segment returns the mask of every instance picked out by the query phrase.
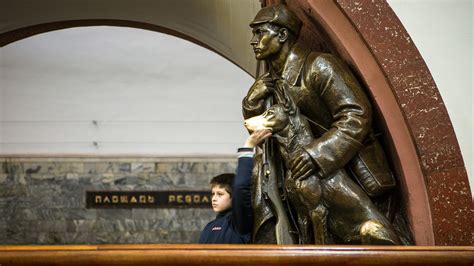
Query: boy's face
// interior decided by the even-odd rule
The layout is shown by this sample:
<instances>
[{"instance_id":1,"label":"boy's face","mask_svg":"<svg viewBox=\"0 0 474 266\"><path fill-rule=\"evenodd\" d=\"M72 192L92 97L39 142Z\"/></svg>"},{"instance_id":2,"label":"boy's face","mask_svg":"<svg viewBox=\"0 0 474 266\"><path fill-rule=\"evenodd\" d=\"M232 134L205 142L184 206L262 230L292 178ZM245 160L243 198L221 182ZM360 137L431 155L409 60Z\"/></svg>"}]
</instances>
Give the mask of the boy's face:
<instances>
[{"instance_id":1,"label":"boy's face","mask_svg":"<svg viewBox=\"0 0 474 266\"><path fill-rule=\"evenodd\" d=\"M229 193L222 187L218 185L211 187L212 193L212 207L214 212L218 213L226 210L230 208L231 206L231 198Z\"/></svg>"}]
</instances>

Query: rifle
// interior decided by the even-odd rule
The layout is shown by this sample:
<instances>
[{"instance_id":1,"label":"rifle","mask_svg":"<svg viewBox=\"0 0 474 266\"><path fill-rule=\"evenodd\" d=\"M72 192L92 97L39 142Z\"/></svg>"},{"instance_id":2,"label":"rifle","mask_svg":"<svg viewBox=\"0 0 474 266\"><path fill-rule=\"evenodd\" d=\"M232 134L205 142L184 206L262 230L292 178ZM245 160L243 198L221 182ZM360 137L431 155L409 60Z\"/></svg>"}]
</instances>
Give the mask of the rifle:
<instances>
[{"instance_id":1,"label":"rifle","mask_svg":"<svg viewBox=\"0 0 474 266\"><path fill-rule=\"evenodd\" d=\"M277 244L297 244L290 230L292 228L285 210L279 188L280 187L278 174L283 171L279 172L275 161L275 156L274 152L276 148L271 137L263 143L263 155L262 172L266 180L267 178L267 185L263 192L269 198L273 212L274 212L276 220L275 229ZM273 103L273 98L269 97L264 103L267 110ZM261 61L258 61L257 72L257 77L259 77L260 68L262 67ZM262 68L265 68L264 64Z\"/></svg>"}]
</instances>

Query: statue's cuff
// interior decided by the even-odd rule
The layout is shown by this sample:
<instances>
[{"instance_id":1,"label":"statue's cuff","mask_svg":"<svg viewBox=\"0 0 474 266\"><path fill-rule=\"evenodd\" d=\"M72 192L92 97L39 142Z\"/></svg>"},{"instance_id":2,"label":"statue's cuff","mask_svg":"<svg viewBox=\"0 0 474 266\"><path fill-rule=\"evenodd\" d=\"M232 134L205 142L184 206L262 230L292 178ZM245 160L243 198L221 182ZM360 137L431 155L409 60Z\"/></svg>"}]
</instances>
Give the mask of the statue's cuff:
<instances>
[{"instance_id":1,"label":"statue's cuff","mask_svg":"<svg viewBox=\"0 0 474 266\"><path fill-rule=\"evenodd\" d=\"M303 147L302 150L308 154L314 166L314 170L316 173L321 171L321 169L319 165L313 157L310 151L305 147Z\"/></svg>"},{"instance_id":2,"label":"statue's cuff","mask_svg":"<svg viewBox=\"0 0 474 266\"><path fill-rule=\"evenodd\" d=\"M257 112L262 109L263 105L263 100L261 100L254 104L251 104L247 97L245 97L242 102L242 105L245 110L252 113Z\"/></svg>"}]
</instances>

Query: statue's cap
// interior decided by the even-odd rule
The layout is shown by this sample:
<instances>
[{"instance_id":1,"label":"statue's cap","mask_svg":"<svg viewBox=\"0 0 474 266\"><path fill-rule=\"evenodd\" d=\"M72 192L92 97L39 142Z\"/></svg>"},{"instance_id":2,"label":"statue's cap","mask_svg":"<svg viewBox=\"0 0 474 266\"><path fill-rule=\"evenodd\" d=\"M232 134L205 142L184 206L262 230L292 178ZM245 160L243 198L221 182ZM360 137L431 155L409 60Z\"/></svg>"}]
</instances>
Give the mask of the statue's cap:
<instances>
[{"instance_id":1,"label":"statue's cap","mask_svg":"<svg viewBox=\"0 0 474 266\"><path fill-rule=\"evenodd\" d=\"M300 20L292 11L288 9L286 5L281 4L279 5L275 5L262 8L256 15L253 21L249 24L252 28L259 24L266 23L270 23L285 27L296 35L298 35L300 29L302 24Z\"/></svg>"}]
</instances>

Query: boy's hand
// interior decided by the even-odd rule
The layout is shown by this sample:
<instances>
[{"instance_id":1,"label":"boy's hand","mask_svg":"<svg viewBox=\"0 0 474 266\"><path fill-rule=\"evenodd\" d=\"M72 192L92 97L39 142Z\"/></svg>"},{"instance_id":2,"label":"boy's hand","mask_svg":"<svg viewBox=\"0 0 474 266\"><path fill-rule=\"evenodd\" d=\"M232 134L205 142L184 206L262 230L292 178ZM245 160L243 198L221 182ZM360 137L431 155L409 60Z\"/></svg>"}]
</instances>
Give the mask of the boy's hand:
<instances>
[{"instance_id":1,"label":"boy's hand","mask_svg":"<svg viewBox=\"0 0 474 266\"><path fill-rule=\"evenodd\" d=\"M262 129L254 131L251 135L249 135L246 141L245 142L244 147L254 148L272 135L272 133L270 129Z\"/></svg>"}]
</instances>

